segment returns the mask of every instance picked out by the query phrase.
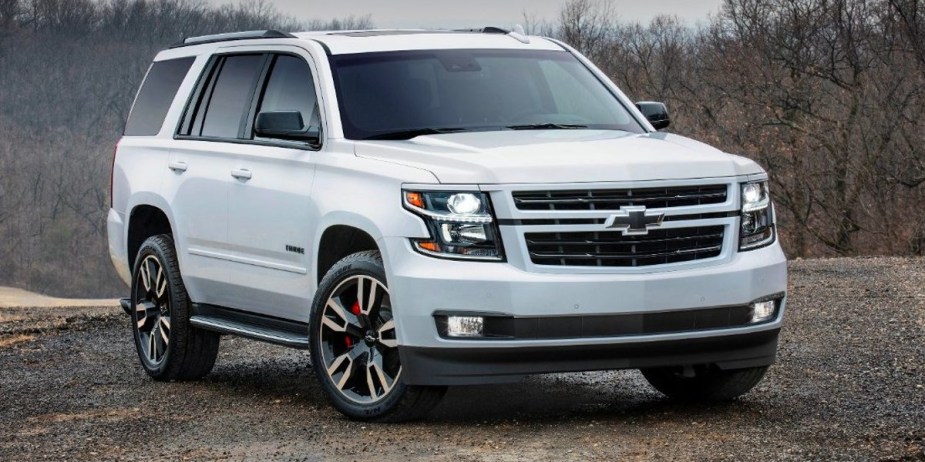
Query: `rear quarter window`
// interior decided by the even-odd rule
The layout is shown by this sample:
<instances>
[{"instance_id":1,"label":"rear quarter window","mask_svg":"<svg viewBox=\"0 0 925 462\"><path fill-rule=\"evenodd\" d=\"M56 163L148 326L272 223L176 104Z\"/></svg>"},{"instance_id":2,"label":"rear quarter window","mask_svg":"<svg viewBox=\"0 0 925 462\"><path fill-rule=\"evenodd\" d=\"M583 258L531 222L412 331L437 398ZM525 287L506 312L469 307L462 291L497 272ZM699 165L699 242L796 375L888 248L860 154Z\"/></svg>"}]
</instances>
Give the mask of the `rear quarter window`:
<instances>
[{"instance_id":1,"label":"rear quarter window","mask_svg":"<svg viewBox=\"0 0 925 462\"><path fill-rule=\"evenodd\" d=\"M178 89L186 76L194 61L195 57L188 57L170 60L154 62L151 66L146 76L130 113L124 132L125 136L152 136L158 134L164 122L166 115Z\"/></svg>"}]
</instances>

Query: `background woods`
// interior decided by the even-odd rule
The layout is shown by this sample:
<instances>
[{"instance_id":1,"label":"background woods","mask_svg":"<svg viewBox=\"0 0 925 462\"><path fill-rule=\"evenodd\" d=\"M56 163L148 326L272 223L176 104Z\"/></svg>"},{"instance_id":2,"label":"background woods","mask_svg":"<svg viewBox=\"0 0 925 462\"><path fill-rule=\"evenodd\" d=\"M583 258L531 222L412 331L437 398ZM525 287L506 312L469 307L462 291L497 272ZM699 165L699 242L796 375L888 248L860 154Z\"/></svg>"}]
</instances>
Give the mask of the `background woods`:
<instances>
[{"instance_id":1,"label":"background woods","mask_svg":"<svg viewBox=\"0 0 925 462\"><path fill-rule=\"evenodd\" d=\"M43 292L71 296L115 296L126 292L109 263L106 236L106 215L109 205L109 178L113 152L138 87L155 53L187 36L270 28L285 30L333 29L370 27L369 18L348 18L323 21L300 22L278 14L268 2L251 1L217 9L195 0L0 0L0 173L0 285L16 285Z\"/></svg>"},{"instance_id":2,"label":"background woods","mask_svg":"<svg viewBox=\"0 0 925 462\"><path fill-rule=\"evenodd\" d=\"M593 58L632 98L662 100L668 104L674 119L672 130L757 160L770 172L784 246L790 256L881 254L922 254L925 250L925 212L921 206L925 176L925 126L921 120L925 106L925 3L920 0L857 1L847 0L727 0L720 14L699 30L687 27L671 17L657 17L648 25L619 23L603 3L578 0L567 5L554 29Z\"/></svg>"},{"instance_id":3,"label":"background woods","mask_svg":"<svg viewBox=\"0 0 925 462\"><path fill-rule=\"evenodd\" d=\"M697 27L663 15L646 24L621 22L618 11L605 1L571 0L556 19L524 18L529 32L558 36L590 56L633 100L665 100L673 114L673 131L752 158L770 171L784 246L791 255L925 254L925 124L925 3L920 0L727 0L717 16ZM154 53L185 36L253 29L307 30L371 27L369 17L303 22L278 14L268 2L253 1L217 8L192 0L0 0L0 285L14 285L65 296L118 296L125 291L108 262L105 224L112 153L136 90Z\"/></svg>"}]
</instances>

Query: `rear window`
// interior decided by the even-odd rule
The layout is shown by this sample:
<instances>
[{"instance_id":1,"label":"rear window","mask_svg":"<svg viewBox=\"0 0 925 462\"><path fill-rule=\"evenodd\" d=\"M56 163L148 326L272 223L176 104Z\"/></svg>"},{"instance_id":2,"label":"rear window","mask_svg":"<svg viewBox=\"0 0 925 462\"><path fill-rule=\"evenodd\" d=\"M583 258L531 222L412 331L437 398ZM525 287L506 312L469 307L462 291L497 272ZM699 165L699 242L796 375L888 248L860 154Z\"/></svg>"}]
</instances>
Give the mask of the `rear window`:
<instances>
[{"instance_id":1,"label":"rear window","mask_svg":"<svg viewBox=\"0 0 925 462\"><path fill-rule=\"evenodd\" d=\"M188 57L178 59L155 62L150 68L138 94L125 127L124 136L150 136L158 134L164 122L166 115L179 87L192 65L195 58Z\"/></svg>"}]
</instances>

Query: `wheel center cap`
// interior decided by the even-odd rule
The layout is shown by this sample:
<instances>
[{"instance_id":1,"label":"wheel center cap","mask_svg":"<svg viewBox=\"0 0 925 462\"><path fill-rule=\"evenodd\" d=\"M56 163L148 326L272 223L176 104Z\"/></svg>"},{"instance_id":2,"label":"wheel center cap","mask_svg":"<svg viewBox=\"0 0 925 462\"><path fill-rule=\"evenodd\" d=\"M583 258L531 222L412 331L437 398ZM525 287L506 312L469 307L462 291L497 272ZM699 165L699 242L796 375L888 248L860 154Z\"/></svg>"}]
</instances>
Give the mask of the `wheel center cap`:
<instances>
[{"instance_id":1,"label":"wheel center cap","mask_svg":"<svg viewBox=\"0 0 925 462\"><path fill-rule=\"evenodd\" d=\"M366 332L364 339L367 344L374 344L377 340L377 333L371 330Z\"/></svg>"}]
</instances>

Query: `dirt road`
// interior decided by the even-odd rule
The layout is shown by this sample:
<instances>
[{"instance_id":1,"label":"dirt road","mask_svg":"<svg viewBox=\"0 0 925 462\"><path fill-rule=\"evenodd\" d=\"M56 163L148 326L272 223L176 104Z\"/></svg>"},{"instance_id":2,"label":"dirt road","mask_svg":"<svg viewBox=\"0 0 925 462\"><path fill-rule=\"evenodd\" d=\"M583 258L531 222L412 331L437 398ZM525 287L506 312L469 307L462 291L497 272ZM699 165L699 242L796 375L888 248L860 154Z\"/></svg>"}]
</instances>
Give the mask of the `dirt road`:
<instances>
[{"instance_id":1,"label":"dirt road","mask_svg":"<svg viewBox=\"0 0 925 462\"><path fill-rule=\"evenodd\" d=\"M267 459L384 461L395 460L911 460L925 461L925 259L875 259L800 260L792 264L790 300L777 363L757 389L732 405L676 405L651 390L636 371L537 376L520 384L454 388L426 421L399 425L372 425L348 421L327 405L311 374L306 353L225 336L217 366L206 380L193 383L156 383L148 379L137 364L127 318L119 308L0 307L0 460L47 459Z\"/></svg>"}]
</instances>

